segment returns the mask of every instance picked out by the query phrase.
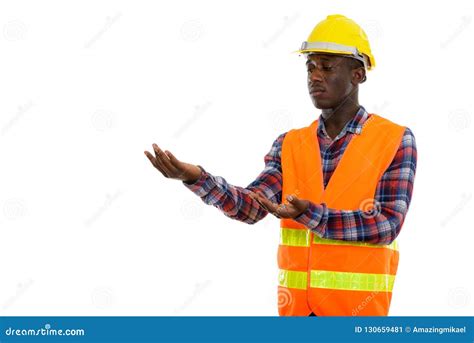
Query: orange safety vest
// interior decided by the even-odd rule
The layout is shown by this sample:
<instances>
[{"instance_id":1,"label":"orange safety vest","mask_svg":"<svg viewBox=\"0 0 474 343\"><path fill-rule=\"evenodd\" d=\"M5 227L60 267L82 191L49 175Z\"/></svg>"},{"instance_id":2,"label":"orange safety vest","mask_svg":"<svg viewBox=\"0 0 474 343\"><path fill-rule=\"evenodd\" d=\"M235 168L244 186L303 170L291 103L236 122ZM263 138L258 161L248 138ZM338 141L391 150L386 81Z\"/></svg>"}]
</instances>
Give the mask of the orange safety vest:
<instances>
[{"instance_id":1,"label":"orange safety vest","mask_svg":"<svg viewBox=\"0 0 474 343\"><path fill-rule=\"evenodd\" d=\"M389 309L391 296L398 265L399 255L396 240L389 245L381 245L352 241L322 239L301 224L291 219L281 219L280 244L278 250L279 279L278 294L279 315L284 316L306 316L313 312L319 316L387 316ZM290 130L283 140L281 160L283 181L282 202L290 193L302 198L318 204L325 202L328 208L343 210L359 210L367 211L374 208L374 196L378 182L392 161L401 142L405 128L375 114L371 114L365 123L361 133L352 137L326 188L324 190L320 150L317 135L318 120L307 127Z\"/></svg>"}]
</instances>

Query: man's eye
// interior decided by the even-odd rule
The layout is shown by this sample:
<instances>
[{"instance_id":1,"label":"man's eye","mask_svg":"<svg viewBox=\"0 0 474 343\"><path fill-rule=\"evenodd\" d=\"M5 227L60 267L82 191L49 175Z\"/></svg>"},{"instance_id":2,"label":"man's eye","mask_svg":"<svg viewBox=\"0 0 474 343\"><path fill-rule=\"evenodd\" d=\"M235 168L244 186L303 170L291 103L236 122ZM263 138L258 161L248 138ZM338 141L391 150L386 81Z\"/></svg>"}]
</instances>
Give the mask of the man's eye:
<instances>
[{"instance_id":1,"label":"man's eye","mask_svg":"<svg viewBox=\"0 0 474 343\"><path fill-rule=\"evenodd\" d=\"M333 67L331 66L320 66L317 68L319 68L325 71L332 71L333 69ZM314 69L314 67L308 67L307 70L308 73L311 73Z\"/></svg>"}]
</instances>

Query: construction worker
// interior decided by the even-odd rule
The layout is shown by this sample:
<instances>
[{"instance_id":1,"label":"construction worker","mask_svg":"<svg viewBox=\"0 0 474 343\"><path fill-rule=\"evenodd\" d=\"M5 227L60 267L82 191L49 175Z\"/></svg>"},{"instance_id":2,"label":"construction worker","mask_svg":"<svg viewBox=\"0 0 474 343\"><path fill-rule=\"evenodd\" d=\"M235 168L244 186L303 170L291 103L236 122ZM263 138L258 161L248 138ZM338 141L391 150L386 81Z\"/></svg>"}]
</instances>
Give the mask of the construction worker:
<instances>
[{"instance_id":1,"label":"construction worker","mask_svg":"<svg viewBox=\"0 0 474 343\"><path fill-rule=\"evenodd\" d=\"M144 151L152 164L167 178L180 180L206 203L217 207L228 217L253 225L270 213L280 219L280 244L278 248L279 281L278 288L278 309L281 316L384 316L388 314L399 258L397 238L408 210L413 188L417 158L415 139L410 129L390 121L375 113L369 113L358 103L358 89L360 84L366 81L366 71L374 69L375 63L366 34L358 24L343 15L330 15L315 27L298 52L306 57L308 90L314 106L322 111L319 117L306 127L291 130L280 135L265 158L265 168L254 181L244 188L229 184L224 178L214 176L201 166L179 161L172 153L153 144L154 154Z\"/></svg>"}]
</instances>

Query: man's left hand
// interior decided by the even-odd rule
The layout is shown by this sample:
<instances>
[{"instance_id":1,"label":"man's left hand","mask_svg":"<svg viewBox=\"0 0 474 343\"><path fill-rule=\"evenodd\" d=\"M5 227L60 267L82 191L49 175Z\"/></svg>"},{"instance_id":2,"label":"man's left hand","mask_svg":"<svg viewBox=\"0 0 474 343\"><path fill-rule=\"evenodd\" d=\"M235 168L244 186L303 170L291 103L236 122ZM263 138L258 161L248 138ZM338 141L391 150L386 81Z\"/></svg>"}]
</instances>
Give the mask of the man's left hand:
<instances>
[{"instance_id":1,"label":"man's left hand","mask_svg":"<svg viewBox=\"0 0 474 343\"><path fill-rule=\"evenodd\" d=\"M297 217L305 211L306 211L309 206L309 200L299 199L295 194L291 194L286 197L287 202L280 204L274 203L264 196L259 193L254 192L250 192L250 197L255 200L266 210L274 215L278 218L289 218L293 219Z\"/></svg>"}]
</instances>

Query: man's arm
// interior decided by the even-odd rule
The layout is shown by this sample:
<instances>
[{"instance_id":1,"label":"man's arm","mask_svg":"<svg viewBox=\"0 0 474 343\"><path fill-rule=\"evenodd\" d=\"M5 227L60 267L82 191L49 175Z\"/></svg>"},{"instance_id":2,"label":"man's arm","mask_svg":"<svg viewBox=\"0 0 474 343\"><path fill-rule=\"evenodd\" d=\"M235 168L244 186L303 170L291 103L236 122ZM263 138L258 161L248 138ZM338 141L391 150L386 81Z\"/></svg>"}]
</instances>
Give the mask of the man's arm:
<instances>
[{"instance_id":1,"label":"man's arm","mask_svg":"<svg viewBox=\"0 0 474 343\"><path fill-rule=\"evenodd\" d=\"M315 204L310 202L308 209L295 219L323 238L351 241L362 241L377 244L389 244L398 236L408 210L411 199L417 163L417 152L415 138L411 130L407 128L402 139L400 146L391 164L381 178L376 188L375 200L381 205L374 213L359 211L340 210L327 208L326 204Z\"/></svg>"},{"instance_id":2,"label":"man's arm","mask_svg":"<svg viewBox=\"0 0 474 343\"><path fill-rule=\"evenodd\" d=\"M201 198L204 203L214 206L222 211L226 216L249 224L253 224L264 218L268 213L265 209L260 206L257 201L251 198L250 192L260 193L275 202L280 203L281 199L282 172L281 169L281 146L286 133L282 133L274 142L270 150L264 159L265 163L265 168L254 181L244 188L230 184L222 177L213 175L203 169L201 175L196 181L189 183L182 181L185 186Z\"/></svg>"}]
</instances>

